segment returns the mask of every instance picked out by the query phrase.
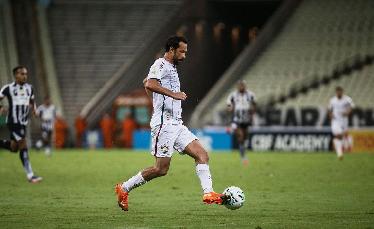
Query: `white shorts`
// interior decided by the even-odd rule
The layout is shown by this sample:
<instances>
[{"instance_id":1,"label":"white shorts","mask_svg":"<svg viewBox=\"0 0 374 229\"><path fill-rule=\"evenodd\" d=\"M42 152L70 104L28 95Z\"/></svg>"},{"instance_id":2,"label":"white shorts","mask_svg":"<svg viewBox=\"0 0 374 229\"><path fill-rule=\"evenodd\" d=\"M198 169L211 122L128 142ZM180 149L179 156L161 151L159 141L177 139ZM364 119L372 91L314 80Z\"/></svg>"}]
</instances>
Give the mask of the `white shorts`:
<instances>
[{"instance_id":1,"label":"white shorts","mask_svg":"<svg viewBox=\"0 0 374 229\"><path fill-rule=\"evenodd\" d=\"M176 125L172 124L162 124L164 125L159 125L151 129L152 147L151 154L157 157L172 157L174 149L181 153L182 153L189 143L197 139L198 139L193 133L189 131L187 127L181 124Z\"/></svg>"},{"instance_id":2,"label":"white shorts","mask_svg":"<svg viewBox=\"0 0 374 229\"><path fill-rule=\"evenodd\" d=\"M332 121L331 125L331 129L334 136L339 135L341 135L347 132L348 128L348 125L346 125L343 123L336 121Z\"/></svg>"}]
</instances>

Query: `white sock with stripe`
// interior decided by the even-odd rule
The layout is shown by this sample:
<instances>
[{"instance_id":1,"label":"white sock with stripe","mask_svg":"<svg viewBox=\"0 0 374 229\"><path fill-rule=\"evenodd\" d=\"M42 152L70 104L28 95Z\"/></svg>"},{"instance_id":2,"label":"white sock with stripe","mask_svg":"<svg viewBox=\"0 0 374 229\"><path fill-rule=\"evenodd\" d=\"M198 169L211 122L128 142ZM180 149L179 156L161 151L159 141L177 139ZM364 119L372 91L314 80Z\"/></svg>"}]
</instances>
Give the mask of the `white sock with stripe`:
<instances>
[{"instance_id":1,"label":"white sock with stripe","mask_svg":"<svg viewBox=\"0 0 374 229\"><path fill-rule=\"evenodd\" d=\"M211 174L210 172L209 165L205 164L197 164L196 167L196 173L200 180L201 186L204 193L208 193L213 191Z\"/></svg>"}]
</instances>

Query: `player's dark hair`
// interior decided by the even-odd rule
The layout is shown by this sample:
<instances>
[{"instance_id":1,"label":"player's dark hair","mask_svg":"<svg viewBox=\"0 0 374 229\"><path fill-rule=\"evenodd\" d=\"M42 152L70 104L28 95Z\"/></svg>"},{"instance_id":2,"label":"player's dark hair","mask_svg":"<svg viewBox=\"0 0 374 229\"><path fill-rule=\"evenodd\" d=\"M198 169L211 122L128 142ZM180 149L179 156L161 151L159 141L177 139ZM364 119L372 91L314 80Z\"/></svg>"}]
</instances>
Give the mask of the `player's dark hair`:
<instances>
[{"instance_id":1,"label":"player's dark hair","mask_svg":"<svg viewBox=\"0 0 374 229\"><path fill-rule=\"evenodd\" d=\"M171 51L170 50L171 48L176 49L179 47L179 43L182 42L186 44L187 44L187 39L185 37L181 36L171 36L173 37L169 37L166 42L165 47L165 52Z\"/></svg>"},{"instance_id":2,"label":"player's dark hair","mask_svg":"<svg viewBox=\"0 0 374 229\"><path fill-rule=\"evenodd\" d=\"M18 70L21 69L28 69L26 67L22 65L17 65L19 66L14 67L12 71L14 76L15 76Z\"/></svg>"},{"instance_id":3,"label":"player's dark hair","mask_svg":"<svg viewBox=\"0 0 374 229\"><path fill-rule=\"evenodd\" d=\"M343 91L343 88L341 86L337 86L336 89L336 91Z\"/></svg>"}]
</instances>

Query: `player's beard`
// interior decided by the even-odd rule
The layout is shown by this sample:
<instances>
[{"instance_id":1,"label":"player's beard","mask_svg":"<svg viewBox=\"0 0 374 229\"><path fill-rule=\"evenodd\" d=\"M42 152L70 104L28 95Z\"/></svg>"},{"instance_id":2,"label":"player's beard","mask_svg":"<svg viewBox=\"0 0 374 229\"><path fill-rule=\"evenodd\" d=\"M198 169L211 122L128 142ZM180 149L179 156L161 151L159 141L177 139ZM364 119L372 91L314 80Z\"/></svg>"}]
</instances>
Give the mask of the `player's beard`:
<instances>
[{"instance_id":1,"label":"player's beard","mask_svg":"<svg viewBox=\"0 0 374 229\"><path fill-rule=\"evenodd\" d=\"M173 63L174 65L178 65L179 63L179 61L177 57L176 56L175 54L173 57Z\"/></svg>"},{"instance_id":2,"label":"player's beard","mask_svg":"<svg viewBox=\"0 0 374 229\"><path fill-rule=\"evenodd\" d=\"M174 53L173 60L173 64L177 66L179 63L183 61L183 59L178 59L177 55L175 54L177 53Z\"/></svg>"}]
</instances>

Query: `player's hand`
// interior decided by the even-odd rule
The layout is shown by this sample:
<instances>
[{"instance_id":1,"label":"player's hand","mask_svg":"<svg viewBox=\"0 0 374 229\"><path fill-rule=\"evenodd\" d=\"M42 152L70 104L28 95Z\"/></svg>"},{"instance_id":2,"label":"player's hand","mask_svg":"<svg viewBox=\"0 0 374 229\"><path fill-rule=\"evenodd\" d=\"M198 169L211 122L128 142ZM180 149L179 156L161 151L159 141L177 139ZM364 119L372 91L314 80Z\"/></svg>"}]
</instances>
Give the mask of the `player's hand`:
<instances>
[{"instance_id":1,"label":"player's hand","mask_svg":"<svg viewBox=\"0 0 374 229\"><path fill-rule=\"evenodd\" d=\"M172 97L177 100L182 100L182 101L186 100L187 96L184 92L174 92L173 96Z\"/></svg>"}]
</instances>

